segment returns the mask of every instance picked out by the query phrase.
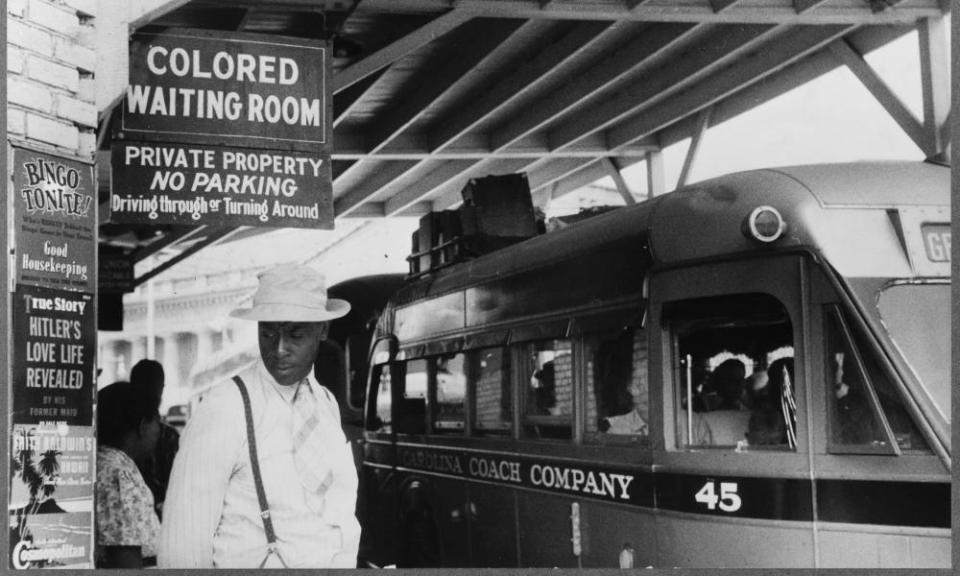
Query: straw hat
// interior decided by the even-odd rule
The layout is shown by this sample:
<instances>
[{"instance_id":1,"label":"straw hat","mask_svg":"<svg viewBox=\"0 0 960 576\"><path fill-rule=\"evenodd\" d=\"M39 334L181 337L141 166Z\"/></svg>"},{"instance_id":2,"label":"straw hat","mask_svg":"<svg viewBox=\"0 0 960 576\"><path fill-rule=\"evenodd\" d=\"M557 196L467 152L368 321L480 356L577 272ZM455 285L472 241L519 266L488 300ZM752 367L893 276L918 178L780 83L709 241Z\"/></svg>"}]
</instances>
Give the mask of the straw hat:
<instances>
[{"instance_id":1,"label":"straw hat","mask_svg":"<svg viewBox=\"0 0 960 576\"><path fill-rule=\"evenodd\" d=\"M346 315L350 309L350 303L339 299L328 299L324 276L312 268L289 264L275 267L258 275L259 286L253 297L251 308L236 308L228 314L232 317L247 320L283 322L315 322L332 320Z\"/></svg>"}]
</instances>

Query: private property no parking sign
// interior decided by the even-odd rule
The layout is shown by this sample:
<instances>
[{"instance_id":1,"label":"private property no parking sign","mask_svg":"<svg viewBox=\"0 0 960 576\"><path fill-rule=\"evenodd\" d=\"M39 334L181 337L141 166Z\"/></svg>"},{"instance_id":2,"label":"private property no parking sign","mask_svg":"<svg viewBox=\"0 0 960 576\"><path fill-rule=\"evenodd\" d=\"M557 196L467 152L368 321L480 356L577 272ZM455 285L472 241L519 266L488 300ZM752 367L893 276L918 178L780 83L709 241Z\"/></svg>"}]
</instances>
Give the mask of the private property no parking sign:
<instances>
[{"instance_id":1,"label":"private property no parking sign","mask_svg":"<svg viewBox=\"0 0 960 576\"><path fill-rule=\"evenodd\" d=\"M131 223L237 225L277 227L333 228L333 209L330 160L331 138L328 48L326 42L250 34L230 34L177 30L135 35L130 47L130 82L123 100L112 148L111 221Z\"/></svg>"}]
</instances>

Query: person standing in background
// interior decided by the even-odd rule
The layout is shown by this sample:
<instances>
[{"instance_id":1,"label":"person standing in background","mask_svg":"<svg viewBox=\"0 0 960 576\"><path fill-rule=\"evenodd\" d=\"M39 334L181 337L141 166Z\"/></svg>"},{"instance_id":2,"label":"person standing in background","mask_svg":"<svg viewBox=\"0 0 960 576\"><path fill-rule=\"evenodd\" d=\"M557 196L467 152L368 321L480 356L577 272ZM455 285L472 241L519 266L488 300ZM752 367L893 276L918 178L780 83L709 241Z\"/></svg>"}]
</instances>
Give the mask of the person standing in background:
<instances>
[{"instance_id":1,"label":"person standing in background","mask_svg":"<svg viewBox=\"0 0 960 576\"><path fill-rule=\"evenodd\" d=\"M153 496L135 464L136 459L151 453L155 448L159 434L159 414L154 400L142 394L129 382L121 381L109 385L98 392L96 416L98 449L96 466L95 501L96 538L95 547L95 567L100 568L140 568L155 562L157 540L159 533L159 519L155 512Z\"/></svg>"},{"instance_id":2,"label":"person standing in background","mask_svg":"<svg viewBox=\"0 0 960 576\"><path fill-rule=\"evenodd\" d=\"M153 494L158 515L162 518L162 509L174 459L179 447L179 434L176 429L161 420L159 437L155 448L152 452L137 460L137 465L145 481ZM152 400L159 409L165 384L165 374L162 365L155 360L143 359L136 363L131 370L130 381L139 392Z\"/></svg>"}]
</instances>

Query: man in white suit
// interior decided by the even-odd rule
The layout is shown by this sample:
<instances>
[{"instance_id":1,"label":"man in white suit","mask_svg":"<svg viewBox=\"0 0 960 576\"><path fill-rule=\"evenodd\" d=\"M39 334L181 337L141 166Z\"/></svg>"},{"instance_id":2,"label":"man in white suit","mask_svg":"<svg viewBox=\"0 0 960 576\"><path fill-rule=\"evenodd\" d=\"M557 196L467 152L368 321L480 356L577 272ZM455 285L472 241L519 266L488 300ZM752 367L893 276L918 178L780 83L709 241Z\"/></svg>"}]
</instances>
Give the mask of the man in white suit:
<instances>
[{"instance_id":1,"label":"man in white suit","mask_svg":"<svg viewBox=\"0 0 960 576\"><path fill-rule=\"evenodd\" d=\"M349 313L350 305L343 300L327 299L323 275L307 267L283 265L262 273L252 307L233 310L231 316L258 322L260 360L206 393L184 431L171 476L159 546L158 565L163 568L355 568L361 528L355 516L357 474L350 447L341 428L337 401L313 376L313 367L321 341L327 337L329 321ZM242 389L248 394L255 450L251 451ZM256 485L259 472L262 490Z\"/></svg>"}]
</instances>

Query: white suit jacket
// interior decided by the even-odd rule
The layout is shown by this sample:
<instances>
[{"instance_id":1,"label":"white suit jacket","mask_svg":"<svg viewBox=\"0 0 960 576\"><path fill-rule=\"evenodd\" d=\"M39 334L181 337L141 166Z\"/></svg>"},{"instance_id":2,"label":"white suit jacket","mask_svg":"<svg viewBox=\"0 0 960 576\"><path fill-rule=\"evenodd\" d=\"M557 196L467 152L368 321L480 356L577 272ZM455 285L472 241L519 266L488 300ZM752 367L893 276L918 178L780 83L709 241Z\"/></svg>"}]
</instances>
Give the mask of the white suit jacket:
<instances>
[{"instance_id":1,"label":"white suit jacket","mask_svg":"<svg viewBox=\"0 0 960 576\"><path fill-rule=\"evenodd\" d=\"M257 568L267 553L267 545L249 458L243 403L237 386L229 379L208 391L185 428L173 467L163 512L158 560L160 568ZM251 401L261 473L280 553L289 568L355 568L361 528L356 518L357 473L350 448L341 429L338 406L332 395L309 375L309 382L318 400L320 416L336 439L329 454L318 454L317 458L328 458L333 468L333 480L324 494L307 493L298 480L292 452L292 407L260 360L240 373L247 387ZM281 567L274 556L266 567Z\"/></svg>"}]
</instances>

